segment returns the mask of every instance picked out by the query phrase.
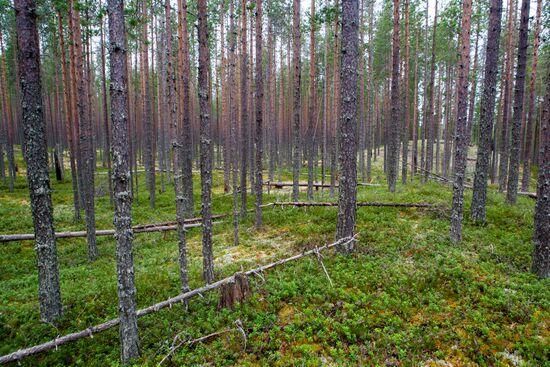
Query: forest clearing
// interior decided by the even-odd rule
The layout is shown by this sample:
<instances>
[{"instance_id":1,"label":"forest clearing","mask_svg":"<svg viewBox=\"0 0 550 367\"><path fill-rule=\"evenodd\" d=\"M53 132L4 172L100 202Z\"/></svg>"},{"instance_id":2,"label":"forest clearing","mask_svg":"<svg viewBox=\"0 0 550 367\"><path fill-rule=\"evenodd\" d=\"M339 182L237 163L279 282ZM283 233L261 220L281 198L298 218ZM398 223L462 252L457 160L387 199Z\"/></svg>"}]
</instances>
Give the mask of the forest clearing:
<instances>
[{"instance_id":1,"label":"forest clearing","mask_svg":"<svg viewBox=\"0 0 550 367\"><path fill-rule=\"evenodd\" d=\"M550 4L542 0L74 0L2 0L0 6L0 244L5 254L0 260L0 365L57 366L550 366L550 43Z\"/></svg>"}]
</instances>

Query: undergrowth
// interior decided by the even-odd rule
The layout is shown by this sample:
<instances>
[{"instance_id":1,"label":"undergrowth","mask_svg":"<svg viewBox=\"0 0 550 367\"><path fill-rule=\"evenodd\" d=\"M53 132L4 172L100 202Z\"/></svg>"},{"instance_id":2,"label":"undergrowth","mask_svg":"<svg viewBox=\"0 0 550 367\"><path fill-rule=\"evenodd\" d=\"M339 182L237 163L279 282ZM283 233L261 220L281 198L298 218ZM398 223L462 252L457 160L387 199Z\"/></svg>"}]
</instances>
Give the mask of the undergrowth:
<instances>
[{"instance_id":1,"label":"undergrowth","mask_svg":"<svg viewBox=\"0 0 550 367\"><path fill-rule=\"evenodd\" d=\"M505 205L504 195L489 189L486 225L478 225L467 220L471 193L466 191L464 241L454 246L448 239L448 211L407 208L359 207L357 218L358 243L352 255L324 254L324 263L334 285L330 284L316 258L306 258L272 270L252 279L253 298L233 310L217 310L218 294L212 293L190 300L188 310L182 304L139 319L142 356L135 365L156 365L169 351L175 336L177 343L229 328L233 330L199 344L181 347L162 365L309 366L469 366L549 366L550 283L529 273L532 249L533 199L520 197L516 206ZM58 239L58 249L64 317L57 326L39 322L36 261L32 240L0 244L4 256L0 257L0 356L117 317L115 261L115 240L111 237L98 237L100 258L92 263L87 260L85 238ZM240 246L233 246L231 220L227 217L214 227L214 252L218 279L334 240L337 208L265 208L263 229L254 230L252 214L240 223ZM179 294L176 232L136 234L134 244L138 308L142 308ZM20 364L31 366L51 365L102 366L119 364L118 329L114 329L23 360ZM396 194L388 193L381 169L375 168L373 180L381 187L358 187L358 201L427 202L449 206L452 195L450 188L437 183L399 185ZM30 233L33 229L25 177L19 177L13 194L0 185L0 233ZM166 192L158 193L156 209L148 208L148 195L140 185L139 200L133 203L133 224L142 224L174 220L174 186L166 184ZM85 230L84 222L73 221L71 182L58 183L52 179L56 231ZM96 228L112 228L112 210L106 190L106 174L97 174ZM191 288L202 286L200 228L188 231ZM215 171L213 209L215 213L231 212L231 196L223 193L222 172ZM290 191L272 189L263 202L290 200ZM195 205L199 216L200 182L195 173ZM317 190L316 200L337 200ZM234 328L237 320L242 323L244 334ZM285 172L282 180L291 178ZM248 197L252 209L253 196Z\"/></svg>"}]
</instances>

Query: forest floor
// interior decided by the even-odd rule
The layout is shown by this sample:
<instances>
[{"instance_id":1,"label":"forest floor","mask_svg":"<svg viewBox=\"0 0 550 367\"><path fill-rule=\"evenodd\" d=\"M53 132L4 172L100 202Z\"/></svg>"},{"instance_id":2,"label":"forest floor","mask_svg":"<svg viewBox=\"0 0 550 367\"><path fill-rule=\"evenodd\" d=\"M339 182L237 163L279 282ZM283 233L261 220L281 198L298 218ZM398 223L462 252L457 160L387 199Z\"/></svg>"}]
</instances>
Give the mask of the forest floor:
<instances>
[{"instance_id":1,"label":"forest floor","mask_svg":"<svg viewBox=\"0 0 550 367\"><path fill-rule=\"evenodd\" d=\"M218 292L189 300L189 310L179 305L139 319L142 356L135 365L156 365L168 354L176 334L179 342L235 327L235 320L241 320L246 337L234 330L191 346L184 344L162 365L197 366L231 365L240 366L467 366L549 366L550 280L539 280L529 272L531 262L534 200L519 196L517 206L506 205L504 195L491 188L488 195L487 224L477 225L465 219L463 242L453 246L448 239L449 223L447 211L408 208L364 207L357 210L357 250L351 255L324 254L324 262L334 286L330 284L316 258L306 258L263 273L264 279L254 277L251 281L253 297L233 310L217 310ZM0 257L0 356L118 317L117 304L114 237L98 237L100 258L91 264L87 259L85 238L58 239L58 249L64 317L57 326L40 323L38 306L36 260L32 241L0 243L4 255ZM240 246L233 246L231 220L227 218L213 228L216 276L220 278L334 241L337 208L277 208L264 208L264 228L254 230L252 213L240 223ZM142 308L179 294L176 231L161 233L135 234L134 249L138 308ZM118 327L21 361L22 366L53 365L102 366L119 364ZM399 184L396 193L388 193L382 169L375 165L372 179L382 187L358 187L358 201L427 202L451 207L452 189L438 182ZM19 176L14 194L0 185L0 234L34 232L25 177ZM133 204L133 225L174 220L175 213L173 187L167 183L165 192L157 194L157 208L150 210L142 172L140 179L139 200ZM84 222L73 222L71 182L59 183L52 179L56 231L84 230ZM200 228L188 231L191 288L203 286ZM106 189L106 175L97 175L96 228L112 228L113 215ZM223 195L222 172L214 171L213 214L231 212L231 195ZM289 191L273 190L264 196L264 203L289 200ZM195 174L195 206L199 215L200 180ZM316 193L316 200L329 201L328 190ZM466 214L470 208L471 190L466 190ZM252 209L253 196L248 197Z\"/></svg>"}]
</instances>

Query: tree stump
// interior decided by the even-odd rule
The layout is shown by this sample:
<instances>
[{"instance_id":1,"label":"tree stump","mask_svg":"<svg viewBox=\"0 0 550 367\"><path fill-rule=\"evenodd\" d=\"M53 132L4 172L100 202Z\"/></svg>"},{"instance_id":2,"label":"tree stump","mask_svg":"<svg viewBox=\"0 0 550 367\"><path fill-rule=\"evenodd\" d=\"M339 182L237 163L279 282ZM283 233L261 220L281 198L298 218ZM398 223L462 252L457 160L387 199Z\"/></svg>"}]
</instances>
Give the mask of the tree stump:
<instances>
[{"instance_id":1,"label":"tree stump","mask_svg":"<svg viewBox=\"0 0 550 367\"><path fill-rule=\"evenodd\" d=\"M249 297L251 293L247 275L244 273L235 273L234 280L226 284L221 287L220 296L220 300L218 305L218 309L228 308L233 310L236 303L241 303Z\"/></svg>"}]
</instances>

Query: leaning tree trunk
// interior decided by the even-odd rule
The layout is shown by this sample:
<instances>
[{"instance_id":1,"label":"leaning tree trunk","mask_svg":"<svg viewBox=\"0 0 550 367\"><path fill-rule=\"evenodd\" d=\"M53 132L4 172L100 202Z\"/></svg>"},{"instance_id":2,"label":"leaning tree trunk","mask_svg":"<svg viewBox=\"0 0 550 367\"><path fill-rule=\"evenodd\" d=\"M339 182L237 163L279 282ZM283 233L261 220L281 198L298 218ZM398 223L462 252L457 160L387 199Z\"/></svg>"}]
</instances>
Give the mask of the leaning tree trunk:
<instances>
[{"instance_id":1,"label":"leaning tree trunk","mask_svg":"<svg viewBox=\"0 0 550 367\"><path fill-rule=\"evenodd\" d=\"M210 110L208 72L209 61L208 38L207 9L206 0L198 0L198 25L199 47L198 86L200 113L200 163L201 185L201 215L203 219L203 237L202 242L203 264L203 277L207 284L211 284L214 280L214 270L212 240L212 213L211 202L212 168L211 133Z\"/></svg>"},{"instance_id":2,"label":"leaning tree trunk","mask_svg":"<svg viewBox=\"0 0 550 367\"><path fill-rule=\"evenodd\" d=\"M511 204L515 204L517 196L519 173L521 137L521 123L523 115L523 107L524 91L526 68L527 59L529 12L530 0L523 0L521 8L518 54L514 95L514 101L512 127L512 136L510 150L510 159L507 190L506 201Z\"/></svg>"},{"instance_id":3,"label":"leaning tree trunk","mask_svg":"<svg viewBox=\"0 0 550 367\"><path fill-rule=\"evenodd\" d=\"M527 122L525 128L525 144L523 152L523 166L522 187L522 191L529 191L529 186L531 174L531 160L533 141L532 143L533 127L535 123L535 117L536 113L535 108L536 82L537 74L538 52L538 48L540 41L540 27L541 29L540 20L541 16L542 0L537 0L536 22L533 47L533 53L531 74L530 87Z\"/></svg>"},{"instance_id":4,"label":"leaning tree trunk","mask_svg":"<svg viewBox=\"0 0 550 367\"><path fill-rule=\"evenodd\" d=\"M454 177L453 188L453 199L451 217L451 226L450 233L451 241L455 243L460 242L462 237L462 226L464 199L464 189L465 173L467 160L468 140L469 142L467 126L468 122L467 108L468 110L468 75L470 59L470 37L472 6L472 0L464 0L460 41L461 52L460 55L457 90L458 94L457 121L455 143Z\"/></svg>"},{"instance_id":5,"label":"leaning tree trunk","mask_svg":"<svg viewBox=\"0 0 550 367\"><path fill-rule=\"evenodd\" d=\"M550 277L550 66L547 73L548 80L547 93L543 108L543 117L541 121L540 130L539 164L537 194L537 202L535 210L534 225L534 248L532 270L537 275L542 278L546 278Z\"/></svg>"},{"instance_id":6,"label":"leaning tree trunk","mask_svg":"<svg viewBox=\"0 0 550 367\"><path fill-rule=\"evenodd\" d=\"M356 170L357 142L357 109L358 97L357 93L358 47L358 29L359 17L358 0L342 0L342 34L341 67L340 109L339 160L341 172L339 183L338 215L336 239L353 236L355 230L356 214L356 186L357 174ZM351 252L353 248L353 242L346 246L342 246L338 249L343 252Z\"/></svg>"},{"instance_id":7,"label":"leaning tree trunk","mask_svg":"<svg viewBox=\"0 0 550 367\"><path fill-rule=\"evenodd\" d=\"M399 58L399 48L400 44L399 33L399 0L393 0L393 25L392 48L392 68L391 91L391 119L389 128L388 155L387 173L389 192L395 192L398 173L399 161L399 137L401 114L400 106L401 102L399 86L400 71L399 70L400 63Z\"/></svg>"},{"instance_id":8,"label":"leaning tree trunk","mask_svg":"<svg viewBox=\"0 0 550 367\"><path fill-rule=\"evenodd\" d=\"M256 228L260 228L262 224L262 213L263 179L262 169L263 147L263 109L264 89L263 74L262 51L262 0L256 0L256 31L255 35L256 51L256 83L255 87L256 91L256 132L255 130L256 165L255 196L256 194L255 211L256 216L255 221Z\"/></svg>"},{"instance_id":9,"label":"leaning tree trunk","mask_svg":"<svg viewBox=\"0 0 550 367\"><path fill-rule=\"evenodd\" d=\"M486 51L485 70L483 93L481 99L479 139L472 202L470 215L473 220L482 222L485 221L485 214L487 190L487 182L489 170L489 162L491 151L493 124L496 94L501 26L502 6L502 0L491 0Z\"/></svg>"},{"instance_id":10,"label":"leaning tree trunk","mask_svg":"<svg viewBox=\"0 0 550 367\"><path fill-rule=\"evenodd\" d=\"M292 197L297 202L299 194L299 185L298 187L300 173L301 159L300 133L301 115L301 60L300 21L300 0L293 0L293 29L292 33L293 45L293 66L294 70L293 83L294 83L293 88L294 93L293 100L293 156L293 184Z\"/></svg>"},{"instance_id":11,"label":"leaning tree trunk","mask_svg":"<svg viewBox=\"0 0 550 367\"><path fill-rule=\"evenodd\" d=\"M27 165L27 174L35 234L35 248L37 253L39 298L41 319L46 322L54 322L62 316L62 306L60 290L58 264L54 231L50 181L48 170L46 138L46 127L43 113L40 68L40 51L38 33L37 10L34 0L16 0L15 4L19 77L21 89L21 100L24 135L25 139L25 158Z\"/></svg>"}]
</instances>

